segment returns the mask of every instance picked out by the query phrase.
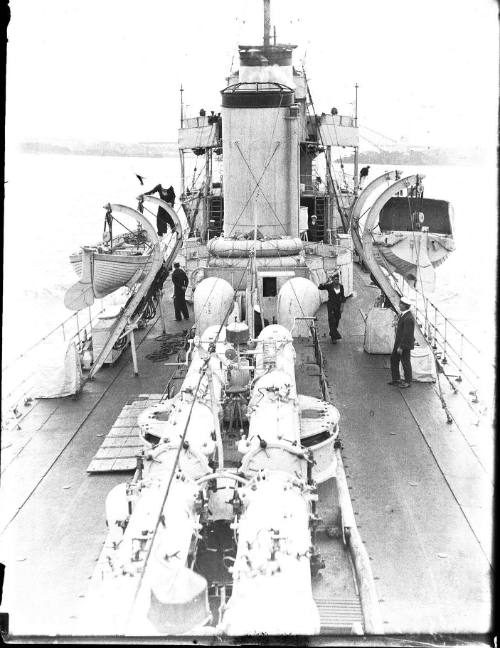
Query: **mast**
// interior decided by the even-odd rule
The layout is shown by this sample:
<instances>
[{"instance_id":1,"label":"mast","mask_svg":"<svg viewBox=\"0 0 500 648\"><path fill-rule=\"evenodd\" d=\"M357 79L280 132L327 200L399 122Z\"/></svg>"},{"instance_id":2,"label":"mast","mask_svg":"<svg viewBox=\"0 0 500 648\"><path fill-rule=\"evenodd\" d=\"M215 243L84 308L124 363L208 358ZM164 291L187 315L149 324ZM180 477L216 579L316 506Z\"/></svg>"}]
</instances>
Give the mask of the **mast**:
<instances>
[{"instance_id":1,"label":"mast","mask_svg":"<svg viewBox=\"0 0 500 648\"><path fill-rule=\"evenodd\" d=\"M359 146L355 146L354 149L354 192L357 197L359 190L359 176L358 172L359 164ZM356 82L355 87L355 105L354 124L357 129L358 123L358 85Z\"/></svg>"},{"instance_id":2,"label":"mast","mask_svg":"<svg viewBox=\"0 0 500 648\"><path fill-rule=\"evenodd\" d=\"M180 90L180 125L183 129L184 113L183 94L184 90L182 85L181 83Z\"/></svg>"},{"instance_id":3,"label":"mast","mask_svg":"<svg viewBox=\"0 0 500 648\"><path fill-rule=\"evenodd\" d=\"M263 40L264 47L270 47L271 18L270 5L270 0L264 0L264 42Z\"/></svg>"},{"instance_id":4,"label":"mast","mask_svg":"<svg viewBox=\"0 0 500 648\"><path fill-rule=\"evenodd\" d=\"M184 150L179 149L180 156L181 174L181 195L184 195L185 187L185 167ZM181 129L183 128L184 114L183 93L184 91L181 83L180 90L180 123Z\"/></svg>"}]
</instances>

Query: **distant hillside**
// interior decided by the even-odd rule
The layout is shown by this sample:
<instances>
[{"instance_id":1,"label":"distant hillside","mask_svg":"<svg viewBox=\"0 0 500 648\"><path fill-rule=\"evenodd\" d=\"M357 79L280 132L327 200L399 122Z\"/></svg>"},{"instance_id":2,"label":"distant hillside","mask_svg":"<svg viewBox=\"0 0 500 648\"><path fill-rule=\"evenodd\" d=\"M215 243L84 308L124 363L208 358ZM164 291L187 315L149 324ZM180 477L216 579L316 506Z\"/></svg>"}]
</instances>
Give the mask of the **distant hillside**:
<instances>
[{"instance_id":1,"label":"distant hillside","mask_svg":"<svg viewBox=\"0 0 500 648\"><path fill-rule=\"evenodd\" d=\"M411 149L403 151L386 150L372 151L361 151L359 155L359 164L371 163L375 164L406 165L447 165L468 164L482 161L487 153L479 148L465 150L434 148L426 149ZM342 162L351 163L354 161L354 154L342 158Z\"/></svg>"},{"instance_id":2,"label":"distant hillside","mask_svg":"<svg viewBox=\"0 0 500 648\"><path fill-rule=\"evenodd\" d=\"M114 142L110 141L84 142L70 140L66 141L31 141L23 142L20 147L21 151L25 153L47 153L56 154L79 155L118 156L143 157L171 157L178 154L177 143L173 142Z\"/></svg>"},{"instance_id":3,"label":"distant hillside","mask_svg":"<svg viewBox=\"0 0 500 648\"><path fill-rule=\"evenodd\" d=\"M43 153L75 155L147 157L157 158L178 156L177 142L125 142L105 141L83 142L75 140L47 141L24 141L20 147L21 151L27 153ZM467 164L481 161L485 156L485 152L480 149L461 150L438 148L412 149L402 151L389 150L369 151L361 151L359 157L359 163L387 164L396 165L446 165ZM342 158L343 162L352 163L355 158L352 154Z\"/></svg>"}]
</instances>

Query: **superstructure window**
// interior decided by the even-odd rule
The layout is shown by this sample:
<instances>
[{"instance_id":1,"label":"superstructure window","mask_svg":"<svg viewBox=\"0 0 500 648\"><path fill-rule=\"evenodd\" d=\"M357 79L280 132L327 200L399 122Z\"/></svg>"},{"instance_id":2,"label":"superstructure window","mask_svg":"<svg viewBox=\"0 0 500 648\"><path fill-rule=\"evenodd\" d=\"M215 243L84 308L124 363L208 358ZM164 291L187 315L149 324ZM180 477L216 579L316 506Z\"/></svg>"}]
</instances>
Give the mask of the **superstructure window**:
<instances>
[{"instance_id":1,"label":"superstructure window","mask_svg":"<svg viewBox=\"0 0 500 648\"><path fill-rule=\"evenodd\" d=\"M273 297L277 295L277 277L263 277L263 297Z\"/></svg>"}]
</instances>

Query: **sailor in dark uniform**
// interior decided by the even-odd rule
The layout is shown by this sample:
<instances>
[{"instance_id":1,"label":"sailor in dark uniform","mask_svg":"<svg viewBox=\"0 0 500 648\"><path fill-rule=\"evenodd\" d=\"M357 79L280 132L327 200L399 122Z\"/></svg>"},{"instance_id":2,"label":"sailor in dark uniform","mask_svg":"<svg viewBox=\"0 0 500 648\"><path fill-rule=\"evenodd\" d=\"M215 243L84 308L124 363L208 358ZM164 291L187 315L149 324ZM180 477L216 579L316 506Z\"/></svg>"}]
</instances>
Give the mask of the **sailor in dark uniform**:
<instances>
[{"instance_id":1,"label":"sailor in dark uniform","mask_svg":"<svg viewBox=\"0 0 500 648\"><path fill-rule=\"evenodd\" d=\"M359 183L359 187L362 188L368 176L370 165L367 165L361 169L360 174Z\"/></svg>"},{"instance_id":2,"label":"sailor in dark uniform","mask_svg":"<svg viewBox=\"0 0 500 648\"><path fill-rule=\"evenodd\" d=\"M185 320L189 320L189 313L185 298L185 293L189 283L186 273L180 267L180 265L177 261L174 265L174 270L171 276L174 287L174 304L175 318L177 321L181 321L183 315Z\"/></svg>"},{"instance_id":3,"label":"sailor in dark uniform","mask_svg":"<svg viewBox=\"0 0 500 648\"><path fill-rule=\"evenodd\" d=\"M341 335L338 331L338 327L343 309L343 305L346 300L343 287L339 280L339 274L335 273L331 278L331 281L319 285L318 290L326 290L328 293L328 300L327 304L328 312L329 330L332 343L336 344L338 339L341 339Z\"/></svg>"},{"instance_id":4,"label":"sailor in dark uniform","mask_svg":"<svg viewBox=\"0 0 500 648\"><path fill-rule=\"evenodd\" d=\"M397 323L395 343L391 356L391 369L392 379L388 384L406 388L410 387L412 380L411 351L414 347L414 336L415 320L413 315L410 310L410 303L407 298L401 297L399 306L401 312ZM404 381L400 381L400 374L399 365L400 361L403 367L404 377Z\"/></svg>"},{"instance_id":5,"label":"sailor in dark uniform","mask_svg":"<svg viewBox=\"0 0 500 648\"><path fill-rule=\"evenodd\" d=\"M172 219L165 209L159 206L157 214L157 230L159 237L168 232L169 226L173 232L175 225ZM151 195L157 192L160 198L173 207L175 202L175 192L172 186L165 190L160 183L151 190L143 194L146 195Z\"/></svg>"}]
</instances>

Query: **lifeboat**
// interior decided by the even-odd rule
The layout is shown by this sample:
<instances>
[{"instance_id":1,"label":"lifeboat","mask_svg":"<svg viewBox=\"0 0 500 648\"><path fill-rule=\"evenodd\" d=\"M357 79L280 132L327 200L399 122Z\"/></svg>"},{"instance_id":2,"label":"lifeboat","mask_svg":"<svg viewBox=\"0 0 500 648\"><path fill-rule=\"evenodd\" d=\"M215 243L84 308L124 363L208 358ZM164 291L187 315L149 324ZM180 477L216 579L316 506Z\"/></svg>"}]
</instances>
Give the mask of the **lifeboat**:
<instances>
[{"instance_id":1,"label":"lifeboat","mask_svg":"<svg viewBox=\"0 0 500 648\"><path fill-rule=\"evenodd\" d=\"M70 262L78 277L88 276L92 278L93 291L96 298L103 298L123 286L131 285L139 281L149 271L151 264L151 247L146 247L141 235L142 231L135 235L136 242L132 240L132 235L127 238L123 236L114 238L112 246L106 247L100 245L83 247L81 252L70 255Z\"/></svg>"},{"instance_id":2,"label":"lifeboat","mask_svg":"<svg viewBox=\"0 0 500 648\"><path fill-rule=\"evenodd\" d=\"M123 286L131 287L146 278L152 266L154 250L159 248L165 262L169 261L179 244L182 236L182 228L176 212L165 202L148 195L147 200L167 210L175 225L175 232L158 238L156 231L143 214L122 205L114 205L114 210L137 219L137 229L114 237L105 229L102 242L93 246L83 246L81 251L70 255L70 261L79 279L65 294L65 306L72 310L79 310L85 306L91 306L95 298L103 298ZM112 219L110 210L105 221L108 226Z\"/></svg>"},{"instance_id":3,"label":"lifeboat","mask_svg":"<svg viewBox=\"0 0 500 648\"><path fill-rule=\"evenodd\" d=\"M406 197L394 196L382 207L379 217L379 232L372 232L374 255L378 262L401 275L413 286L417 283L425 282L427 289L432 291L434 287L434 268L441 264L455 248L453 237L453 209L448 201L425 198L414 199Z\"/></svg>"}]
</instances>

